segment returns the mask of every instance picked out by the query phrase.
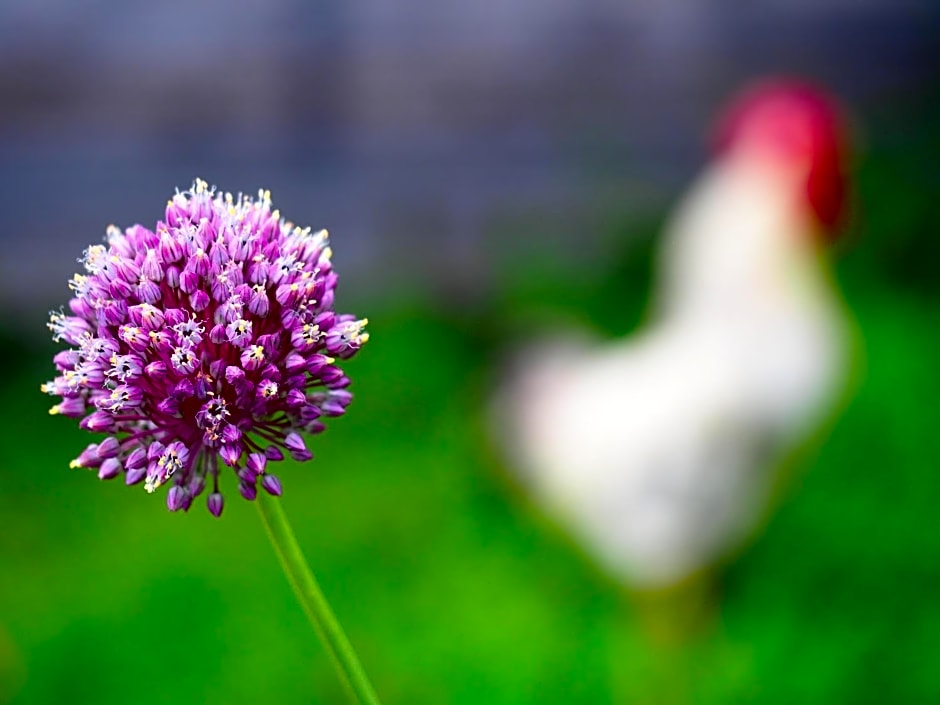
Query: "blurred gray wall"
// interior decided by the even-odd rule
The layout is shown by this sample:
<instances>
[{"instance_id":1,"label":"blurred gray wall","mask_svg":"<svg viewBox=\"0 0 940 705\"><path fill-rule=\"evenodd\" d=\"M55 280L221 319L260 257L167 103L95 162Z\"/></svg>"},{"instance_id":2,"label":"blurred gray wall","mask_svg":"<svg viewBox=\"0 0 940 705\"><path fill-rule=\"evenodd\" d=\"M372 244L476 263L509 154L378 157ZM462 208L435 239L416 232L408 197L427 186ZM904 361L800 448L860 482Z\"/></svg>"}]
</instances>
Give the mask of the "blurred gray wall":
<instances>
[{"instance_id":1,"label":"blurred gray wall","mask_svg":"<svg viewBox=\"0 0 940 705\"><path fill-rule=\"evenodd\" d=\"M663 0L478 0L468 4L432 0L264 0L142 3L56 0L5 0L0 8L0 307L8 324L41 327L42 321L21 318L65 301L67 280L84 246L101 238L106 224L154 223L175 186L187 187L195 175L232 192L270 187L281 211L297 222L331 228L344 289L379 290L412 281L473 289L500 249L482 235L499 218L527 224L510 234L515 248L574 237L589 250L606 211L659 208L675 195L705 157L700 138L714 109L741 83L770 71L803 74L833 87L860 115L937 97L940 8L934 3L905 0L766 0L762 2Z\"/></svg>"}]
</instances>

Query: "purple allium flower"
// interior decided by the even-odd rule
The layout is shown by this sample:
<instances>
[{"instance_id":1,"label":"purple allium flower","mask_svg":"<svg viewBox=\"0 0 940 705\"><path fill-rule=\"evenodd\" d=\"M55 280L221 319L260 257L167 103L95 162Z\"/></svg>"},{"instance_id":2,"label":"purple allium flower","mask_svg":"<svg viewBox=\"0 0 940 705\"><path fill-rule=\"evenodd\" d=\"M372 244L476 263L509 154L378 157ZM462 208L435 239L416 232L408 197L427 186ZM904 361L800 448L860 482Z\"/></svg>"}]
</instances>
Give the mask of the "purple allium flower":
<instances>
[{"instance_id":1,"label":"purple allium flower","mask_svg":"<svg viewBox=\"0 0 940 705\"><path fill-rule=\"evenodd\" d=\"M318 433L325 428L320 418L341 415L350 401L349 380L335 362L350 357L367 341L366 320L334 313L333 302L337 276L333 271L327 232L297 228L271 209L270 192L260 191L258 199L217 192L198 178L190 191L176 194L167 204L165 219L152 231L136 224L123 232L112 226L107 230L106 245L89 246L82 259L86 273L71 278L70 313L52 312L49 324L54 339L73 346L53 358L60 375L42 386L43 391L62 398L49 412L81 419L81 427L108 437L87 447L70 466L96 469L99 477L107 480L124 473L127 485L144 481L148 493L168 483L167 504L170 510L186 510L211 480L208 508L217 517L224 507L218 479L224 465L231 467L241 495L254 500L258 484L271 495L281 495L280 479L266 473L267 463L285 458L282 448L298 461L313 457L299 432Z\"/></svg>"}]
</instances>

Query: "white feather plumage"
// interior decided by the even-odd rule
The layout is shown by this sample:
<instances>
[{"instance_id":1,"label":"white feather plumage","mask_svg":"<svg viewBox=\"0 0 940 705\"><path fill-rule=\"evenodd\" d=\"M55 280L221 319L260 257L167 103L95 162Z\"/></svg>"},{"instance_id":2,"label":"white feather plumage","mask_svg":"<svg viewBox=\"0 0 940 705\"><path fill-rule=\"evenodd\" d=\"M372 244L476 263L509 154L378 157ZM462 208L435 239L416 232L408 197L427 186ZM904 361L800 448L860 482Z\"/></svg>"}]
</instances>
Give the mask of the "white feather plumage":
<instances>
[{"instance_id":1,"label":"white feather plumage","mask_svg":"<svg viewBox=\"0 0 940 705\"><path fill-rule=\"evenodd\" d=\"M519 376L502 392L499 412L506 444L527 485L583 542L607 569L631 584L650 587L670 585L728 553L749 533L767 498L776 460L820 421L840 388L846 362L845 329L835 293L826 279L808 217L791 203L795 175L751 153L732 153L713 166L692 190L665 233L654 317L643 331L627 339L594 346L552 345L529 357Z\"/></svg>"}]
</instances>

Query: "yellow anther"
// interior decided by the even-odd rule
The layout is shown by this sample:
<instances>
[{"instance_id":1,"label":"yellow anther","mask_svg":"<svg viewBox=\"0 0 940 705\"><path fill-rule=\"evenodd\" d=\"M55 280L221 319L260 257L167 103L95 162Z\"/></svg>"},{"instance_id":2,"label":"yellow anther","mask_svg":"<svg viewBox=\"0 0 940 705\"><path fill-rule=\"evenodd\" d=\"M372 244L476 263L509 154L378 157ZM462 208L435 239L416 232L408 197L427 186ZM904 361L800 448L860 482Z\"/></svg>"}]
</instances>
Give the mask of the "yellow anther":
<instances>
[{"instance_id":1,"label":"yellow anther","mask_svg":"<svg viewBox=\"0 0 940 705\"><path fill-rule=\"evenodd\" d=\"M50 408L48 413L51 415L56 415L60 413L61 409L60 410L60 405L55 405Z\"/></svg>"},{"instance_id":2,"label":"yellow anther","mask_svg":"<svg viewBox=\"0 0 940 705\"><path fill-rule=\"evenodd\" d=\"M69 466L72 469L74 469L82 467L82 466L78 459L77 458L70 461Z\"/></svg>"},{"instance_id":3,"label":"yellow anther","mask_svg":"<svg viewBox=\"0 0 940 705\"><path fill-rule=\"evenodd\" d=\"M87 280L87 277L81 274L76 273L73 277L69 282L69 288L74 291L76 291L82 287Z\"/></svg>"}]
</instances>

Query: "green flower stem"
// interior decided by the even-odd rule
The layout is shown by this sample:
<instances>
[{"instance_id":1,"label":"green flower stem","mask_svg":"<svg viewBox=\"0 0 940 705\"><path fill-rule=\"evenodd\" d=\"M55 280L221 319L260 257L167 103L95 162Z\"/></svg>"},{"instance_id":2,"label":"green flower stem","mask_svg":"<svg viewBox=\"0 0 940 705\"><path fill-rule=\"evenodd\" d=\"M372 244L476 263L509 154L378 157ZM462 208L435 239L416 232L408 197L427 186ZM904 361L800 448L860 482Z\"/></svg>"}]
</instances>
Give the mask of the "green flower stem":
<instances>
[{"instance_id":1,"label":"green flower stem","mask_svg":"<svg viewBox=\"0 0 940 705\"><path fill-rule=\"evenodd\" d=\"M379 700L353 648L319 586L298 544L286 515L278 499L259 491L256 503L266 529L284 570L304 610L330 655L354 701L361 705L381 705Z\"/></svg>"}]
</instances>

